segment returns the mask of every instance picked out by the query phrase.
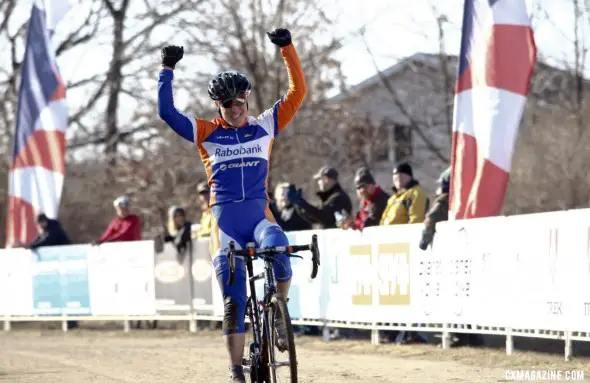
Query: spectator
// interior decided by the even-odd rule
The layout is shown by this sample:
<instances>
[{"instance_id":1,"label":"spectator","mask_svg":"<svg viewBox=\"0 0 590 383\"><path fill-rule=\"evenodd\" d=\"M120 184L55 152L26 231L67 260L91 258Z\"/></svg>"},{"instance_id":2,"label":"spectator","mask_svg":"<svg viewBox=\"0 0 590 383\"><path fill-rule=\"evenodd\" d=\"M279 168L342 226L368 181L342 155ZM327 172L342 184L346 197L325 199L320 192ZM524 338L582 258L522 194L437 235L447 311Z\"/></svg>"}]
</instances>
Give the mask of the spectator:
<instances>
[{"instance_id":1,"label":"spectator","mask_svg":"<svg viewBox=\"0 0 590 383\"><path fill-rule=\"evenodd\" d=\"M387 205L388 200L390 196L384 192L380 186L376 184L374 178L369 169L363 167L357 170L355 177L355 184L356 190L360 203L360 208L355 219L349 217L343 221L341 226L344 230L350 228L362 231L365 227L376 226L380 224L382 215Z\"/></svg>"},{"instance_id":2,"label":"spectator","mask_svg":"<svg viewBox=\"0 0 590 383\"><path fill-rule=\"evenodd\" d=\"M389 200L386 208L382 216L381 225L422 223L425 217L428 201L425 191L413 177L413 171L410 165L406 163L401 163L393 169L393 181L395 189L398 190Z\"/></svg>"},{"instance_id":3,"label":"spectator","mask_svg":"<svg viewBox=\"0 0 590 383\"><path fill-rule=\"evenodd\" d=\"M437 195L434 201L433 207L429 211L426 216L425 225L419 247L424 250L432 243L434 236L436 223L448 220L449 201L450 169L450 167L441 174L438 181L439 185L436 192Z\"/></svg>"},{"instance_id":4,"label":"spectator","mask_svg":"<svg viewBox=\"0 0 590 383\"><path fill-rule=\"evenodd\" d=\"M282 183L277 186L274 195L275 199L276 213L273 213L278 224L282 227L284 231L295 231L310 230L312 227L311 223L304 219L298 212L292 204L287 198L287 192L290 188L294 188L294 184Z\"/></svg>"},{"instance_id":5,"label":"spectator","mask_svg":"<svg viewBox=\"0 0 590 383\"><path fill-rule=\"evenodd\" d=\"M128 198L123 196L116 199L113 203L116 210L117 217L114 218L109 225L106 230L97 242L100 244L106 242L114 242L137 241L141 240L141 222L139 217L130 211L130 202Z\"/></svg>"},{"instance_id":6,"label":"spectator","mask_svg":"<svg viewBox=\"0 0 590 383\"><path fill-rule=\"evenodd\" d=\"M200 208L202 212L199 229L197 236L198 239L209 238L211 234L212 228L212 222L213 216L210 207L210 191L208 186L206 182L201 182L197 187L197 191L199 195L199 200Z\"/></svg>"},{"instance_id":7,"label":"spectator","mask_svg":"<svg viewBox=\"0 0 590 383\"><path fill-rule=\"evenodd\" d=\"M175 207L172 213L172 220L173 232L169 229L164 235L164 242L172 242L177 250L179 255L183 255L187 249L191 246L191 229L192 223L186 219L186 213L184 209L180 207Z\"/></svg>"},{"instance_id":8,"label":"spectator","mask_svg":"<svg viewBox=\"0 0 590 383\"><path fill-rule=\"evenodd\" d=\"M320 169L318 173L314 176L318 183L319 190L317 194L321 202L317 207L313 206L303 199L301 193L301 189L296 190L294 186L289 187L287 194L287 198L296 208L298 213L305 219L316 226L321 229L337 228L337 215L350 216L352 209L352 205L350 197L342 188L338 181L338 172L333 168L325 166Z\"/></svg>"},{"instance_id":9,"label":"spectator","mask_svg":"<svg viewBox=\"0 0 590 383\"><path fill-rule=\"evenodd\" d=\"M40 234L30 243L24 246L26 249L34 249L47 246L58 246L71 244L71 241L58 220L49 218L43 213L38 215L36 220L38 228Z\"/></svg>"},{"instance_id":10,"label":"spectator","mask_svg":"<svg viewBox=\"0 0 590 383\"><path fill-rule=\"evenodd\" d=\"M424 251L432 242L436 231L435 227L438 222L448 221L449 201L450 173L450 166L441 174L438 180L439 187L437 188L436 195L433 206L426 215L425 224L419 246ZM462 333L464 334L451 334L451 346L456 347L465 345L474 346L480 346L484 343L483 338L480 334ZM472 327L468 324L468 328Z\"/></svg>"},{"instance_id":11,"label":"spectator","mask_svg":"<svg viewBox=\"0 0 590 383\"><path fill-rule=\"evenodd\" d=\"M69 245L71 242L68 236L57 219L49 219L43 212L37 216L36 221L39 233L40 233L33 241L26 245L24 245L24 248L33 250L42 247L56 246ZM67 324L68 329L73 329L79 327L78 321L69 320Z\"/></svg>"},{"instance_id":12,"label":"spectator","mask_svg":"<svg viewBox=\"0 0 590 383\"><path fill-rule=\"evenodd\" d=\"M393 182L396 193L390 197L381 219L381 225L411 224L424 222L425 214L428 203L428 199L425 192L413 176L413 171L411 167L408 163L401 163L394 168L393 173ZM423 334L412 332L400 331L395 338L395 343L426 343L426 338Z\"/></svg>"}]
</instances>

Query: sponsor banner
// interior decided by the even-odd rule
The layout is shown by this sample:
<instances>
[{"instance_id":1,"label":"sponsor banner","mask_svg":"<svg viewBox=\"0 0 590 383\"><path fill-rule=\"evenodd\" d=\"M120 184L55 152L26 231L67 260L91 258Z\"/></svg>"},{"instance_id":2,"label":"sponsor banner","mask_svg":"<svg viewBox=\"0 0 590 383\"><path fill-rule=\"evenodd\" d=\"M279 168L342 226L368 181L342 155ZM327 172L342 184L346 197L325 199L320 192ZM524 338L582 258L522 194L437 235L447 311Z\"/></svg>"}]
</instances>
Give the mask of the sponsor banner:
<instances>
[{"instance_id":1,"label":"sponsor banner","mask_svg":"<svg viewBox=\"0 0 590 383\"><path fill-rule=\"evenodd\" d=\"M314 232L318 234L321 256L321 265L316 279L310 280L311 265L309 252L302 252L303 259L291 258L293 273L289 305L293 319L327 320L372 323L446 323L527 329L590 331L590 209L570 211L445 222L438 224L433 246L424 251L417 248L423 224L368 228L362 232L338 229L287 233L290 244L308 244ZM33 252L22 249L0 250L0 315L58 315L63 314L124 315L189 313L191 301L199 313L223 316L223 304L208 252L208 241L195 240L192 256L188 253L179 255L171 244L166 244L162 253L154 255L153 241L104 244L97 247L82 245L43 248ZM264 280L256 284L259 300L263 294ZM263 271L263 262L254 262L255 274Z\"/></svg>"},{"instance_id":2,"label":"sponsor banner","mask_svg":"<svg viewBox=\"0 0 590 383\"><path fill-rule=\"evenodd\" d=\"M188 248L184 253L179 254L174 246L170 243L165 243L162 253L155 253L154 270L155 288L156 310L158 314L188 314L191 310L191 282L190 278L191 272L190 260L191 256Z\"/></svg>"},{"instance_id":3,"label":"sponsor banner","mask_svg":"<svg viewBox=\"0 0 590 383\"><path fill-rule=\"evenodd\" d=\"M154 248L152 240L135 242L107 243L100 246L94 246L89 255L90 298L93 315L151 315L155 313L154 270Z\"/></svg>"},{"instance_id":4,"label":"sponsor banner","mask_svg":"<svg viewBox=\"0 0 590 383\"><path fill-rule=\"evenodd\" d=\"M33 289L32 280L33 258L31 251L23 249L9 249L0 251L0 315L27 316L33 314Z\"/></svg>"},{"instance_id":5,"label":"sponsor banner","mask_svg":"<svg viewBox=\"0 0 590 383\"><path fill-rule=\"evenodd\" d=\"M33 289L33 313L40 315L81 314L90 314L90 307L88 273L88 259L89 245L70 245L72 246L45 247L34 250L34 261L32 269Z\"/></svg>"},{"instance_id":6,"label":"sponsor banner","mask_svg":"<svg viewBox=\"0 0 590 383\"><path fill-rule=\"evenodd\" d=\"M562 317L569 330L574 331L590 332L590 209L571 210L563 215L563 224L560 228L557 237L560 261L556 264L560 266L556 270L560 275L559 279L566 285L567 293L562 301L547 301L546 306L554 315Z\"/></svg>"},{"instance_id":7,"label":"sponsor banner","mask_svg":"<svg viewBox=\"0 0 590 383\"><path fill-rule=\"evenodd\" d=\"M191 274L193 281L193 309L199 314L209 314L213 315L214 310L212 290L214 286L213 282L217 283L214 277L213 267L209 251L209 239L203 239L201 240L193 240L193 245L192 256L193 260L191 270Z\"/></svg>"},{"instance_id":8,"label":"sponsor banner","mask_svg":"<svg viewBox=\"0 0 590 383\"><path fill-rule=\"evenodd\" d=\"M312 265L311 258L313 254L309 251L304 251L296 254L304 258L291 258L292 278L289 294L290 299L288 304L290 316L294 319L308 319L315 320L322 317L322 311L323 297L322 292L324 267L320 266L316 279L311 279ZM320 256L324 253L323 248L322 231L302 231L286 233L290 244L293 245L306 245L311 244L313 234L318 234L318 245L320 249Z\"/></svg>"}]
</instances>

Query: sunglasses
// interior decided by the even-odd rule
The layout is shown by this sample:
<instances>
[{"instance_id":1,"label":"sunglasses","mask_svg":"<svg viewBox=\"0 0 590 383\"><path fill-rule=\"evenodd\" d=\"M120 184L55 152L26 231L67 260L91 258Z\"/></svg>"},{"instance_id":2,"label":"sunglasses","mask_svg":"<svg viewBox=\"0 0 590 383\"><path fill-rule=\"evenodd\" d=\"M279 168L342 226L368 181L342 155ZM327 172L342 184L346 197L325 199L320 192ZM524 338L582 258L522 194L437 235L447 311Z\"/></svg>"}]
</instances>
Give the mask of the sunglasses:
<instances>
[{"instance_id":1,"label":"sunglasses","mask_svg":"<svg viewBox=\"0 0 590 383\"><path fill-rule=\"evenodd\" d=\"M246 104L247 100L244 98L230 98L232 99L222 100L221 105L224 109L228 109L235 105L236 106L240 107Z\"/></svg>"},{"instance_id":2,"label":"sunglasses","mask_svg":"<svg viewBox=\"0 0 590 383\"><path fill-rule=\"evenodd\" d=\"M367 185L365 184L360 184L356 186L356 189L359 190L366 188Z\"/></svg>"}]
</instances>

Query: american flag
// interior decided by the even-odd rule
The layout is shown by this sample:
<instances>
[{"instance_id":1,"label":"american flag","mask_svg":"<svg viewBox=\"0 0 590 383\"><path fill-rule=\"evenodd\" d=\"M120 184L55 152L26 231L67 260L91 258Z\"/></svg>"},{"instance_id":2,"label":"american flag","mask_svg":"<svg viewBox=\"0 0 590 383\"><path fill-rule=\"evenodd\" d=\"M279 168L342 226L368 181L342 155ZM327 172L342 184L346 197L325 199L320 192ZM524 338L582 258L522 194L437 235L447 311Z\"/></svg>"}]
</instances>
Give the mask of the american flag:
<instances>
[{"instance_id":1,"label":"american flag","mask_svg":"<svg viewBox=\"0 0 590 383\"><path fill-rule=\"evenodd\" d=\"M530 81L536 61L536 48L529 10L525 0L465 0L458 74L457 79L454 112L452 154L451 162L450 219L464 219L500 215L508 182L516 138L529 90Z\"/></svg>"},{"instance_id":2,"label":"american flag","mask_svg":"<svg viewBox=\"0 0 590 383\"><path fill-rule=\"evenodd\" d=\"M16 126L13 144L13 156L9 176L9 191L6 246L11 247L18 243L30 242L37 234L35 219L37 214L44 213L50 218L57 217L65 175L65 132L68 116L64 85L57 67L54 50L51 43L50 31L69 8L69 3L65 0L36 0L33 4L28 26L25 50L19 94Z\"/></svg>"}]
</instances>

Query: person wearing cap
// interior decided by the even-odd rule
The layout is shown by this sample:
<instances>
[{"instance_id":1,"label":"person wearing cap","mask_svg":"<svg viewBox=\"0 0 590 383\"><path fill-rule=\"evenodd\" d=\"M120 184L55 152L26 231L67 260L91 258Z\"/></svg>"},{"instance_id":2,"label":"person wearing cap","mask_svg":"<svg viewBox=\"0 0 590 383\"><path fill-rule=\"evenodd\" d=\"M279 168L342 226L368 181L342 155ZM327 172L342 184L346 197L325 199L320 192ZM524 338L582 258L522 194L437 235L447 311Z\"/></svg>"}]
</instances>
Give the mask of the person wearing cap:
<instances>
[{"instance_id":1,"label":"person wearing cap","mask_svg":"<svg viewBox=\"0 0 590 383\"><path fill-rule=\"evenodd\" d=\"M438 186L435 199L432 207L426 215L426 218L424 222L424 227L419 245L422 250L426 250L428 246L432 243L435 233L435 225L439 222L448 220L449 200L450 170L450 166L441 174L438 180Z\"/></svg>"},{"instance_id":2,"label":"person wearing cap","mask_svg":"<svg viewBox=\"0 0 590 383\"><path fill-rule=\"evenodd\" d=\"M197 233L197 239L209 238L211 236L213 221L213 214L211 210L210 203L210 190L206 182L201 182L197 187L200 208L202 213L201 215L199 229Z\"/></svg>"},{"instance_id":3,"label":"person wearing cap","mask_svg":"<svg viewBox=\"0 0 590 383\"><path fill-rule=\"evenodd\" d=\"M381 187L377 185L373 176L369 169L364 166L357 170L354 180L357 194L360 201L360 207L355 219L351 217L343 221L341 226L344 230L350 228L362 231L365 227L376 226L380 224L382 215L387 205L388 200L390 196L383 191Z\"/></svg>"},{"instance_id":4,"label":"person wearing cap","mask_svg":"<svg viewBox=\"0 0 590 383\"><path fill-rule=\"evenodd\" d=\"M380 224L383 225L406 224L420 223L424 222L426 209L427 211L428 199L426 193L417 180L414 179L412 167L407 163L402 163L393 168L393 183L397 192L390 197L386 208L382 216Z\"/></svg>"},{"instance_id":5,"label":"person wearing cap","mask_svg":"<svg viewBox=\"0 0 590 383\"><path fill-rule=\"evenodd\" d=\"M141 222L139 217L131 212L130 207L130 200L125 196L120 196L113 203L117 215L111 222L105 231L96 243L101 244L105 242L116 242L137 241L141 240Z\"/></svg>"},{"instance_id":6,"label":"person wearing cap","mask_svg":"<svg viewBox=\"0 0 590 383\"><path fill-rule=\"evenodd\" d=\"M72 243L58 220L48 218L46 214L42 213L37 216L36 221L39 234L35 239L28 244L22 246L27 249L35 249L40 247L55 246L68 245Z\"/></svg>"},{"instance_id":7,"label":"person wearing cap","mask_svg":"<svg viewBox=\"0 0 590 383\"><path fill-rule=\"evenodd\" d=\"M287 198L296 208L299 214L311 223L322 229L337 228L337 221L344 219L352 213L352 203L350 198L338 182L338 172L334 168L327 166L323 166L313 178L317 180L319 191L316 193L321 202L317 207L310 204L302 197L301 189L296 190L294 185L290 186L287 192Z\"/></svg>"}]
</instances>

